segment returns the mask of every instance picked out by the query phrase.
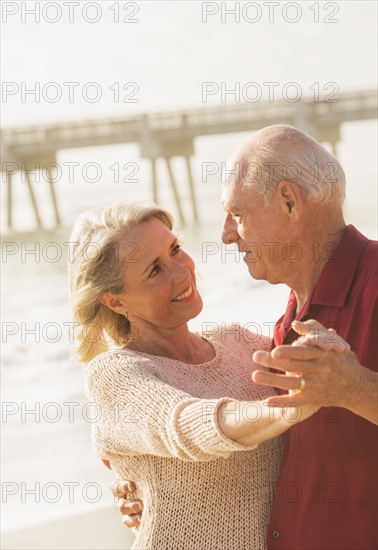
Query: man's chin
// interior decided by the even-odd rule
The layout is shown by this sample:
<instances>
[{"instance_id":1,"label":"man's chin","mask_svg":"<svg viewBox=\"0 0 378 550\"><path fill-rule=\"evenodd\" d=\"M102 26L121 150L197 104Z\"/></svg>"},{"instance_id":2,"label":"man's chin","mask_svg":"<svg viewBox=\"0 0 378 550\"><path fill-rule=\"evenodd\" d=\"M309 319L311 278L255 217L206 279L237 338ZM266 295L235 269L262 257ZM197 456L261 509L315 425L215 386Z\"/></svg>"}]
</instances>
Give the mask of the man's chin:
<instances>
[{"instance_id":1,"label":"man's chin","mask_svg":"<svg viewBox=\"0 0 378 550\"><path fill-rule=\"evenodd\" d=\"M282 284L286 284L283 280L275 275L274 275L267 273L266 269L256 269L256 268L252 266L248 266L248 269L251 276L254 280L262 280L272 285Z\"/></svg>"},{"instance_id":2,"label":"man's chin","mask_svg":"<svg viewBox=\"0 0 378 550\"><path fill-rule=\"evenodd\" d=\"M257 263L250 263L246 262L248 269L249 273L253 279L258 280L266 280L266 271L263 269L259 268L256 264Z\"/></svg>"}]
</instances>

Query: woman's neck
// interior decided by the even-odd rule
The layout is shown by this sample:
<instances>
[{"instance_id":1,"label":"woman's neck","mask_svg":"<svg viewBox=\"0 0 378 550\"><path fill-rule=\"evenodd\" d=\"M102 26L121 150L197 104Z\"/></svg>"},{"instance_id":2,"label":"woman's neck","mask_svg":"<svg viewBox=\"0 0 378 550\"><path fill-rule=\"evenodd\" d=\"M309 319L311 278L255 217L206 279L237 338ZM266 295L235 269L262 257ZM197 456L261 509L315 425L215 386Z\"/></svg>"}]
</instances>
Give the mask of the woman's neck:
<instances>
[{"instance_id":1,"label":"woman's neck","mask_svg":"<svg viewBox=\"0 0 378 550\"><path fill-rule=\"evenodd\" d=\"M167 329L152 327L143 327L143 330L135 331L131 340L127 345L127 349L178 360L185 363L194 364L199 364L209 361L214 358L215 354L213 347L205 340L198 335L190 332L186 324L178 327Z\"/></svg>"}]
</instances>

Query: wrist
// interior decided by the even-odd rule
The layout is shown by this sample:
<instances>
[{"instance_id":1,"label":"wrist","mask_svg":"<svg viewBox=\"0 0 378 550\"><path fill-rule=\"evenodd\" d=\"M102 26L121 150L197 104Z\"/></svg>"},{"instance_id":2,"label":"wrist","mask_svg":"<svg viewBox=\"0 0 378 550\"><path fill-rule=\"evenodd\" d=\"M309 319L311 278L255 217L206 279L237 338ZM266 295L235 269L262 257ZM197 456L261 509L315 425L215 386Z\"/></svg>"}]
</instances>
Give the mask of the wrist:
<instances>
[{"instance_id":1,"label":"wrist","mask_svg":"<svg viewBox=\"0 0 378 550\"><path fill-rule=\"evenodd\" d=\"M353 355L349 371L346 375L348 382L349 380L347 391L343 391L338 405L353 412L357 412L366 396L365 389L369 379L370 371L361 365L357 360L356 356L353 353Z\"/></svg>"}]
</instances>

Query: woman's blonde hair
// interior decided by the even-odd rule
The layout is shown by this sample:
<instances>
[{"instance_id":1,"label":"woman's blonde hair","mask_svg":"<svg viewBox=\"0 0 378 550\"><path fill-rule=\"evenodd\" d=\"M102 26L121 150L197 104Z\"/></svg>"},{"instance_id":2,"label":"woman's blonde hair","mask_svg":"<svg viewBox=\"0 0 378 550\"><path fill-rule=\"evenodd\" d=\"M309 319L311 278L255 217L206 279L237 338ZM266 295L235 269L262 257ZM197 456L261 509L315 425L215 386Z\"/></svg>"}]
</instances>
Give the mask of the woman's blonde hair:
<instances>
[{"instance_id":1,"label":"woman's blonde hair","mask_svg":"<svg viewBox=\"0 0 378 550\"><path fill-rule=\"evenodd\" d=\"M173 216L153 203L131 203L121 202L114 205L84 212L76 219L70 241L73 252L69 268L71 298L74 321L79 324L76 332L78 360L87 363L100 353L108 350L110 344L126 345L131 337L131 325L126 316L117 313L100 302L101 296L107 292L117 295L125 291L124 284L125 269L128 262L132 262L135 245L127 241L127 233L133 228L153 218L160 220L172 231L173 225ZM131 252L126 258L120 252L130 248Z\"/></svg>"}]
</instances>

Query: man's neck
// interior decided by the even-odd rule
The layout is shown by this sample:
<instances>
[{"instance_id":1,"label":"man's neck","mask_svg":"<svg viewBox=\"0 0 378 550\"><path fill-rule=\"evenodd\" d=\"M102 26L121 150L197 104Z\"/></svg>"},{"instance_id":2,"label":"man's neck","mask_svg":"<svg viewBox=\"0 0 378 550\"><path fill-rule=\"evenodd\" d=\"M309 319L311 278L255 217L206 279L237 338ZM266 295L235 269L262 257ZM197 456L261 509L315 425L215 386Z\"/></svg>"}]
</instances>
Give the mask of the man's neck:
<instances>
[{"instance_id":1,"label":"man's neck","mask_svg":"<svg viewBox=\"0 0 378 550\"><path fill-rule=\"evenodd\" d=\"M291 287L295 294L297 302L297 314L299 313L308 299L311 295L316 284L327 262L334 252L342 240L346 227L344 223L344 226L335 231L330 232L316 240L308 243L301 259L300 265L296 264L295 274Z\"/></svg>"}]
</instances>

